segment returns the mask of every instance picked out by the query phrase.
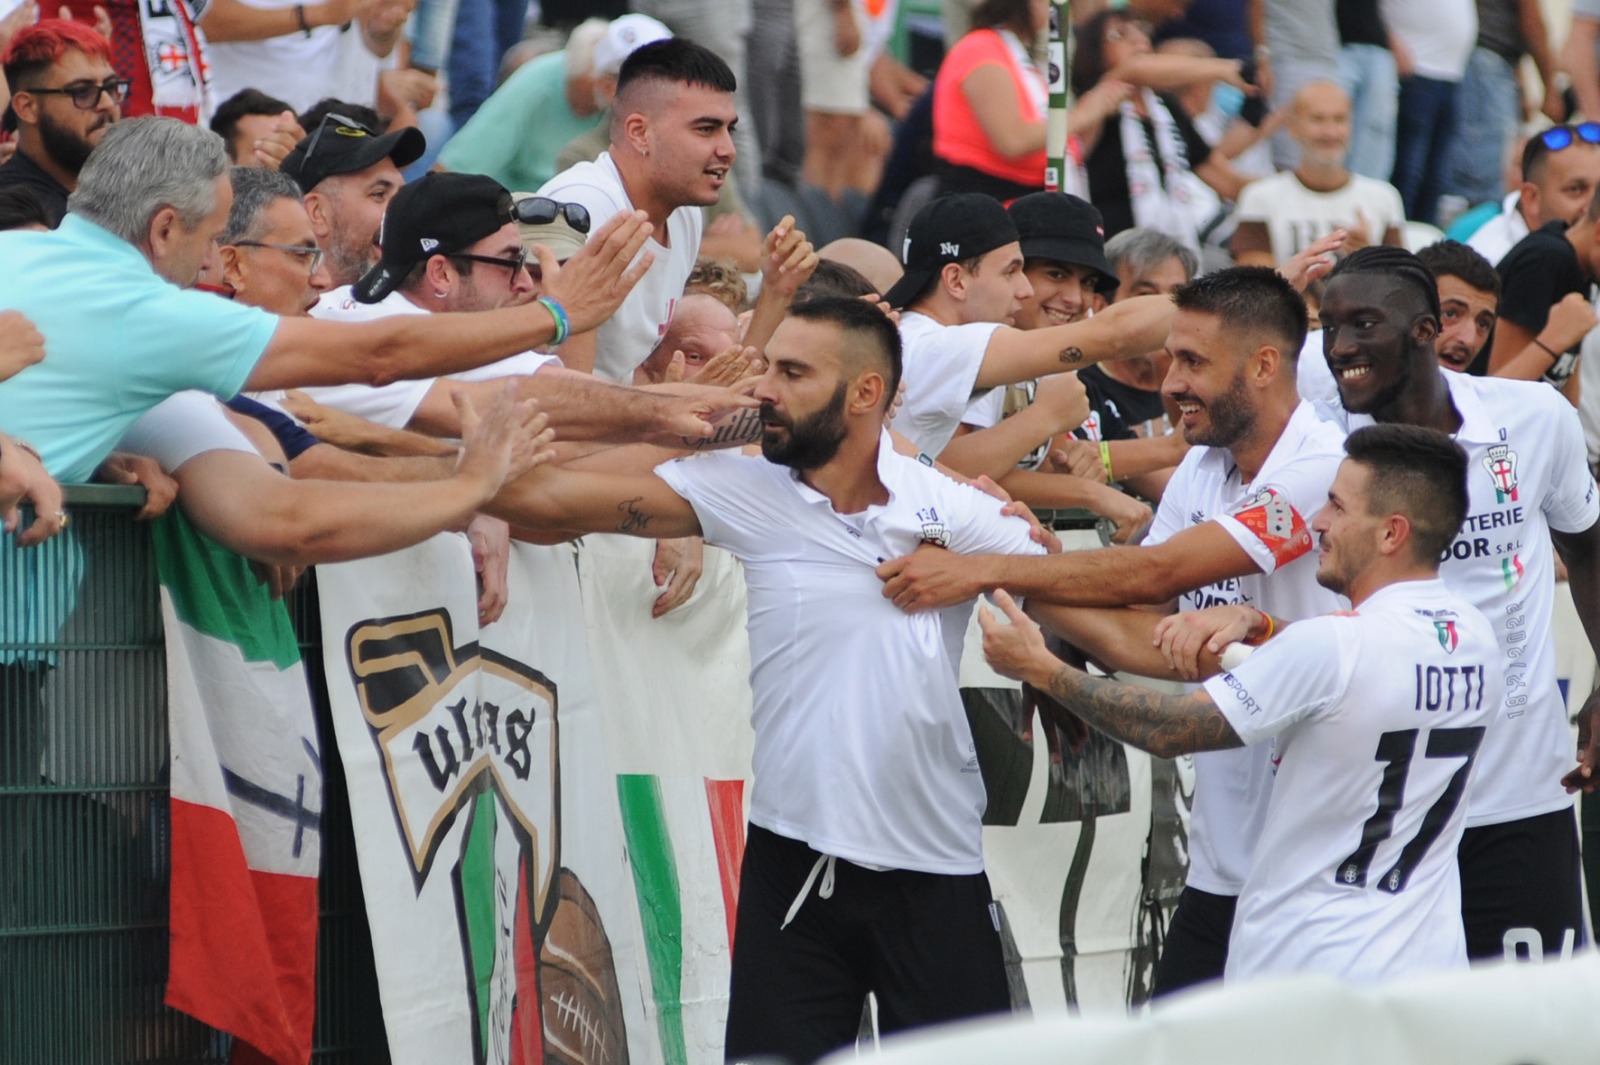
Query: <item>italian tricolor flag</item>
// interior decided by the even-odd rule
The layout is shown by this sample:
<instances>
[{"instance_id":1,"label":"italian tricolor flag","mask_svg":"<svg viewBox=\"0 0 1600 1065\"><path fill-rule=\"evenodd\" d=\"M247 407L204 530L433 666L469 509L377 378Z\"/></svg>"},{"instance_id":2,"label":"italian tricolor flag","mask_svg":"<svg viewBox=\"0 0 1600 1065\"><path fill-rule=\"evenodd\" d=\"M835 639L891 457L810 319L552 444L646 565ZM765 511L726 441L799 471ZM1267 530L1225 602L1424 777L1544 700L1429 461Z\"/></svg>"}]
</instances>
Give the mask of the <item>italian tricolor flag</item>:
<instances>
[{"instance_id":1,"label":"italian tricolor flag","mask_svg":"<svg viewBox=\"0 0 1600 1065\"><path fill-rule=\"evenodd\" d=\"M153 533L165 621L171 754L171 874L169 1005L235 1036L233 1061L303 1065L311 1058L322 781L316 724L289 614L258 581L248 561L204 537L176 508L156 523Z\"/></svg>"}]
</instances>

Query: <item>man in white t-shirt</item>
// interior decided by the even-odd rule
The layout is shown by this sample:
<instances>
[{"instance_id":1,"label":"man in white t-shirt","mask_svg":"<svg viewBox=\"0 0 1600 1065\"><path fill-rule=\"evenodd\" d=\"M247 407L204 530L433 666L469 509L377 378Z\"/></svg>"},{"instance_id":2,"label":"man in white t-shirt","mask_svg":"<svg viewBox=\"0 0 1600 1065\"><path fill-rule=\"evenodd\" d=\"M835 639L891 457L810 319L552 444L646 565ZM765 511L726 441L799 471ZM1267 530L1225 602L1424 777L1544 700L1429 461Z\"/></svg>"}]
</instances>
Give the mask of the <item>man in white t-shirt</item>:
<instances>
[{"instance_id":1,"label":"man in white t-shirt","mask_svg":"<svg viewBox=\"0 0 1600 1065\"><path fill-rule=\"evenodd\" d=\"M1294 367L1306 329L1305 303L1282 276L1264 267L1244 267L1215 272L1179 288L1174 297L1178 312L1165 346L1173 358L1163 389L1182 412L1181 429L1192 448L1171 477L1144 545L1032 559L989 555L961 558L924 550L879 567L885 595L907 611L940 608L1000 587L1030 598L1047 623L1098 661L1136 672L1165 676L1167 663L1151 656L1151 634L1160 614L1242 602L1295 621L1339 608L1337 598L1316 583L1306 516L1322 503L1340 460L1342 432L1321 422L1296 393ZM1212 753L1197 759L1188 879L1156 975L1157 994L1222 976L1234 903L1248 872L1271 784L1271 765L1263 749ZM1156 605L1156 611L1122 609L1131 604Z\"/></svg>"},{"instance_id":2,"label":"man in white t-shirt","mask_svg":"<svg viewBox=\"0 0 1600 1065\"><path fill-rule=\"evenodd\" d=\"M1328 278L1321 310L1326 358L1338 387L1343 408L1327 412L1354 427L1372 422L1417 425L1453 433L1469 455L1470 510L1460 534L1450 545L1440 571L1446 585L1476 606L1494 625L1501 649L1496 665L1505 686L1504 706L1485 743L1459 855L1468 950L1473 958L1526 954L1564 955L1587 940L1572 797L1562 786L1591 788L1600 782L1595 749L1584 750L1580 770L1573 770L1568 715L1557 680L1553 633L1555 544L1567 566L1573 598L1591 645L1600 645L1600 501L1586 462L1583 434L1571 405L1547 385L1452 373L1439 369L1434 352L1440 309L1435 280L1414 256L1397 249L1366 249L1345 260ZM1590 696L1579 713L1586 723L1600 697Z\"/></svg>"},{"instance_id":3,"label":"man in white t-shirt","mask_svg":"<svg viewBox=\"0 0 1600 1065\"><path fill-rule=\"evenodd\" d=\"M807 1063L854 1039L867 992L876 993L880 1029L890 1031L1009 1008L998 928L982 861L981 820L986 795L956 681L970 602L946 613L902 614L881 598L873 571L882 559L930 542L961 551L1037 552L1025 524L1002 516L999 503L895 451L881 424L899 377L900 344L890 321L863 301L825 297L796 306L767 346L769 367L754 393L762 403L762 458L726 452L667 463L650 476L598 476L557 470L521 481L512 495L527 495L525 521L645 536L698 534L741 558L748 588L755 738L749 836L741 875L725 1053L729 1060L763 1057Z\"/></svg>"},{"instance_id":4,"label":"man in white t-shirt","mask_svg":"<svg viewBox=\"0 0 1600 1065\"><path fill-rule=\"evenodd\" d=\"M1316 580L1349 598L1357 614L1298 621L1240 663L1183 697L1093 677L1066 666L1046 650L1040 631L1003 592L997 595L1011 626L982 611L986 658L999 671L1037 686L1098 728L1161 757L1253 746L1269 751L1277 771L1257 853L1240 897L1229 946L1228 981L1311 970L1363 983L1467 965L1455 848L1461 839L1474 768L1500 701L1499 651L1490 622L1439 578L1439 564L1467 510L1467 455L1442 433L1410 426L1372 426L1356 433L1312 527L1321 537Z\"/></svg>"},{"instance_id":5,"label":"man in white t-shirt","mask_svg":"<svg viewBox=\"0 0 1600 1065\"><path fill-rule=\"evenodd\" d=\"M1351 102L1339 84L1316 80L1299 89L1290 107L1289 133L1300 147L1298 167L1249 183L1239 195L1236 210L1238 225L1230 245L1237 264L1279 267L1314 242L1338 229L1347 230L1346 252L1367 244L1401 244L1405 217L1399 194L1392 185L1351 172L1346 166L1351 130Z\"/></svg>"},{"instance_id":6,"label":"man in white t-shirt","mask_svg":"<svg viewBox=\"0 0 1600 1065\"><path fill-rule=\"evenodd\" d=\"M605 379L628 383L664 332L696 260L704 226L700 208L717 203L735 156L733 137L735 76L724 61L706 48L678 37L642 45L623 62L612 110L610 149L594 161L562 171L538 190L540 195L582 204L594 218L608 218L622 210L644 210L654 230L645 248L655 261L616 314L591 335L574 337L563 349L563 360L574 369L591 369Z\"/></svg>"},{"instance_id":7,"label":"man in white t-shirt","mask_svg":"<svg viewBox=\"0 0 1600 1065\"><path fill-rule=\"evenodd\" d=\"M977 193L942 197L925 206L911 222L902 252L905 273L884 297L892 307L902 308L900 327L906 366L905 402L895 417L894 427L930 456L939 457L954 435L972 401L993 388L1078 369L1102 360L1145 354L1163 344L1173 315L1169 300L1151 297L1127 300L1087 320L1024 331L1010 325L1032 292L1015 223L997 200Z\"/></svg>"}]
</instances>

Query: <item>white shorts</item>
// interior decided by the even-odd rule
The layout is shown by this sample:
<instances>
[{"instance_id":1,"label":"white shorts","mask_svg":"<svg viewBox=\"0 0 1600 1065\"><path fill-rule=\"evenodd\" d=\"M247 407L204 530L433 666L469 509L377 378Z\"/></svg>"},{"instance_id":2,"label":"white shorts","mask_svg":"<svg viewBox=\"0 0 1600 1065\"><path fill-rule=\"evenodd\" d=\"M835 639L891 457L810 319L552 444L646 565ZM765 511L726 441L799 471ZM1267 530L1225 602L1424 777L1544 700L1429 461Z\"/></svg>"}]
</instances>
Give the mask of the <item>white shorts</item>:
<instances>
[{"instance_id":1,"label":"white shorts","mask_svg":"<svg viewBox=\"0 0 1600 1065\"><path fill-rule=\"evenodd\" d=\"M872 57L864 14L856 3L852 2L851 10L862 38L862 45L849 57L840 57L834 49L834 17L830 0L794 0L794 15L801 71L802 105L805 110L848 115L863 115L869 107L868 79Z\"/></svg>"}]
</instances>

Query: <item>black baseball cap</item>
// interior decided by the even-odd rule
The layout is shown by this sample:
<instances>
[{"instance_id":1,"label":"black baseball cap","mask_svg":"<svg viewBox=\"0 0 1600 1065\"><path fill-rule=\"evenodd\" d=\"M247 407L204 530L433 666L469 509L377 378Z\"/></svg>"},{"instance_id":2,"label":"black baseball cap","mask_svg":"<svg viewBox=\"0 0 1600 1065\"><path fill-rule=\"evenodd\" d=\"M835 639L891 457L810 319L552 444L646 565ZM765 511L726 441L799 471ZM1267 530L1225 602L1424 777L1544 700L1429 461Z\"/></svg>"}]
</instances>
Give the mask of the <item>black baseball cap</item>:
<instances>
[{"instance_id":1,"label":"black baseball cap","mask_svg":"<svg viewBox=\"0 0 1600 1065\"><path fill-rule=\"evenodd\" d=\"M396 167L403 168L421 157L427 147L424 135L415 127L405 127L381 135L361 123L330 113L281 161L280 170L294 180L306 194L328 177L365 170L387 157Z\"/></svg>"},{"instance_id":2,"label":"black baseball cap","mask_svg":"<svg viewBox=\"0 0 1600 1065\"><path fill-rule=\"evenodd\" d=\"M1017 228L1003 206L992 197L981 194L956 194L937 199L924 206L911 221L903 244L901 258L905 273L883 298L891 307L900 308L917 298L946 264L970 259L1019 240Z\"/></svg>"},{"instance_id":3,"label":"black baseball cap","mask_svg":"<svg viewBox=\"0 0 1600 1065\"><path fill-rule=\"evenodd\" d=\"M513 221L511 193L488 176L450 172L433 172L401 187L386 208L379 238L381 257L378 264L351 287L356 302L377 303L393 292L415 265L434 255L447 255L461 251Z\"/></svg>"},{"instance_id":4,"label":"black baseball cap","mask_svg":"<svg viewBox=\"0 0 1600 1065\"><path fill-rule=\"evenodd\" d=\"M1120 285L1119 278L1111 268L1104 254L1105 235L1102 215L1091 203L1067 193L1041 191L1022 196L1011 203L1008 212L1018 232L1023 255L1027 258L1039 258L1062 264L1086 267L1101 275L1095 291L1109 294Z\"/></svg>"}]
</instances>

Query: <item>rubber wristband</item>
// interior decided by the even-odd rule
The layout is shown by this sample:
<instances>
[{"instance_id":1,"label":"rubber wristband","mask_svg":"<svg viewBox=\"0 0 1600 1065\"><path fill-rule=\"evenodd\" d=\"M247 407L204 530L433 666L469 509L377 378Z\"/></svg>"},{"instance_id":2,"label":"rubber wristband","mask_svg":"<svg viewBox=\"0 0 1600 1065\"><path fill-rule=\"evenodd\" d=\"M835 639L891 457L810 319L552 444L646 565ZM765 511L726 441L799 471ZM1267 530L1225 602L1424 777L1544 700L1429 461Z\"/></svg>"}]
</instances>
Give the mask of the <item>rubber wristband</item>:
<instances>
[{"instance_id":1,"label":"rubber wristband","mask_svg":"<svg viewBox=\"0 0 1600 1065\"><path fill-rule=\"evenodd\" d=\"M1113 473L1109 442L1102 440L1099 443L1100 457L1107 483L1111 483L1115 482L1115 477Z\"/></svg>"},{"instance_id":2,"label":"rubber wristband","mask_svg":"<svg viewBox=\"0 0 1600 1065\"><path fill-rule=\"evenodd\" d=\"M1275 631L1275 621L1271 615L1257 608L1252 607L1266 623L1266 631L1258 636L1248 638L1243 642L1250 646L1259 646L1271 638Z\"/></svg>"},{"instance_id":3,"label":"rubber wristband","mask_svg":"<svg viewBox=\"0 0 1600 1065\"><path fill-rule=\"evenodd\" d=\"M1561 359L1561 354L1553 349L1535 336L1532 342L1545 351L1552 359L1557 360Z\"/></svg>"},{"instance_id":4,"label":"rubber wristband","mask_svg":"<svg viewBox=\"0 0 1600 1065\"><path fill-rule=\"evenodd\" d=\"M293 10L298 25L303 34L309 38L312 34L312 28L308 21L304 4L296 4Z\"/></svg>"},{"instance_id":5,"label":"rubber wristband","mask_svg":"<svg viewBox=\"0 0 1600 1065\"><path fill-rule=\"evenodd\" d=\"M547 297L540 297L535 301L545 308L552 316L555 327L555 334L549 343L554 346L563 343L570 334L570 322L564 308L554 299Z\"/></svg>"}]
</instances>

